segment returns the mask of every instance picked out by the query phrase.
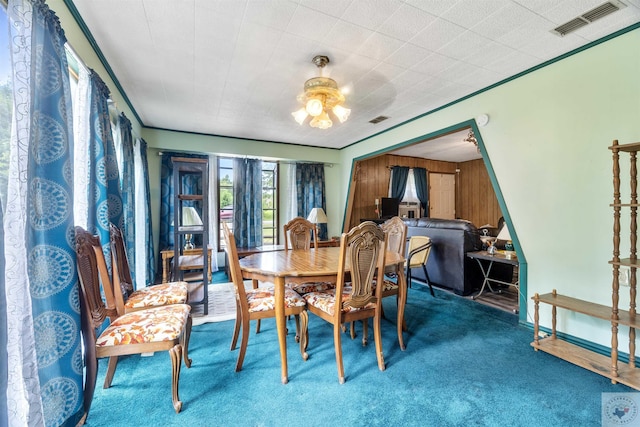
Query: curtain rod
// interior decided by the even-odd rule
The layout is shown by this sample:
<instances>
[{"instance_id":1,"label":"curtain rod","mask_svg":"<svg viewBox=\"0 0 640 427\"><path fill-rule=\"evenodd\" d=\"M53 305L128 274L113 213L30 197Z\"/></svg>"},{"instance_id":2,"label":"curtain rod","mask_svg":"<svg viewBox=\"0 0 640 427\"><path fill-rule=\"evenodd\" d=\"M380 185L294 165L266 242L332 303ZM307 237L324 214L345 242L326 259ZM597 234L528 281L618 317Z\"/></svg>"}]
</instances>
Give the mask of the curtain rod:
<instances>
[{"instance_id":1,"label":"curtain rod","mask_svg":"<svg viewBox=\"0 0 640 427\"><path fill-rule=\"evenodd\" d=\"M299 164L315 164L320 162L304 162L286 161L272 160L268 160L266 161L273 162L277 162L280 164L294 164L292 165ZM228 157L249 158L254 158L254 157L244 156L231 156L227 155L225 156L217 156L220 157ZM195 154L206 154L208 153L203 153L187 151L179 151L181 152ZM322 163L324 166L329 167L333 167L334 163ZM162 150L158 152L159 157L160 156L161 156L165 153ZM261 159L256 157L255 158L257 159Z\"/></svg>"},{"instance_id":2,"label":"curtain rod","mask_svg":"<svg viewBox=\"0 0 640 427\"><path fill-rule=\"evenodd\" d=\"M304 162L286 161L279 161L279 163L284 164L293 164L291 165L300 164L315 164L320 163L322 162ZM324 166L329 167L333 167L334 164L332 163L322 163Z\"/></svg>"},{"instance_id":3,"label":"curtain rod","mask_svg":"<svg viewBox=\"0 0 640 427\"><path fill-rule=\"evenodd\" d=\"M405 166L403 165L389 165L385 167L388 169L392 169L394 167L408 167L409 169L413 169L414 167Z\"/></svg>"}]
</instances>

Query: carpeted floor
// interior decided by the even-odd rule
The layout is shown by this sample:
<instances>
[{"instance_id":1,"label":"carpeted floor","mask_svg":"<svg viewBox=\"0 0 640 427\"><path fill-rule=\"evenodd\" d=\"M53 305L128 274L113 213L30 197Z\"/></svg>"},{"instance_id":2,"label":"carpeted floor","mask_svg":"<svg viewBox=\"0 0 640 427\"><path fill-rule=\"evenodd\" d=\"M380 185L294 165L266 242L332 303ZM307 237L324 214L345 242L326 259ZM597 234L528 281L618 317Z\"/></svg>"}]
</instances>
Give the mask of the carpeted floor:
<instances>
[{"instance_id":1,"label":"carpeted floor","mask_svg":"<svg viewBox=\"0 0 640 427\"><path fill-rule=\"evenodd\" d=\"M600 426L602 392L623 393L633 390L542 352L535 352L530 346L533 331L517 324L516 316L439 290L433 298L425 286L414 285L409 291L406 314L408 330L405 334L406 352L398 348L395 324L395 299L387 298L384 303L387 320L383 320L383 343L386 366L385 372L378 371L371 331L369 345L363 348L359 337L352 341L347 334L342 335L346 383L339 384L336 371L332 327L310 314L309 360L303 361L293 337L294 326L291 320L288 338L289 384L280 384L280 363L274 321L264 319L259 335L252 328L243 371L233 372L238 352L229 350L233 321L206 323L193 328L189 353L193 361L191 369L181 367L180 396L183 402L182 412L176 415L171 404L171 369L169 357L165 352L149 357L122 357L110 389L102 389L107 360L100 360L98 384L87 422L88 426L298 426Z\"/></svg>"}]
</instances>

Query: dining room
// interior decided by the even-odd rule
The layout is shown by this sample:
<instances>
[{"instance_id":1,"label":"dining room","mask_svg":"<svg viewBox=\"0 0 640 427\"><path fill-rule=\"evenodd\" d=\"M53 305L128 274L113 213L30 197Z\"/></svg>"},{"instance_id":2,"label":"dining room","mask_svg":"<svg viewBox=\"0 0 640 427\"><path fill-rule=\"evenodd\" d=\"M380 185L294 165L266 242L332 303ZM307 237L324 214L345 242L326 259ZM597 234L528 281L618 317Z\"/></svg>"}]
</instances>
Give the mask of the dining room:
<instances>
[{"instance_id":1,"label":"dining room","mask_svg":"<svg viewBox=\"0 0 640 427\"><path fill-rule=\"evenodd\" d=\"M0 23L9 37L0 46L3 59L0 183L3 223L0 304L1 341L6 354L0 361L0 425L123 424L232 424L275 425L299 423L300 416L311 424L359 423L370 413L389 424L418 422L457 426L470 420L513 424L588 425L597 419L601 393L632 390L590 377L531 349L535 296L557 290L597 304L611 301L610 158L609 147L613 138L627 144L638 140L638 61L639 7L636 0L607 2L615 12L562 38L551 29L601 3L564 2L562 6L506 0L493 8L478 8L470 1L446 3L409 1L348 1L340 4L303 1L127 2L127 14L111 2L76 0L0 0ZM517 325L474 301L413 281L404 306L404 352L399 348L397 295L382 298L379 318L383 352L374 346L375 326L370 319L371 345L361 346L364 324L357 320L341 330L345 385L337 371L335 326L325 317L308 313L306 360L298 354L304 330L302 310L299 328L284 313L261 320L261 333L251 332L241 373L234 371L239 351L228 351L236 322L221 321L194 326L190 369L178 361L178 344L183 350L187 327L171 339L175 347L148 357L120 355L115 377L106 357L98 363L98 382L114 382L107 390L97 386L90 416L84 406L86 352L75 236L75 225L99 235L107 265L110 261L109 222L123 229L136 291L156 287L161 258L162 221L195 228L164 212L163 152L197 153L215 161L219 158L282 162L278 184L297 182L291 163L321 163L329 190L321 202L328 219L326 239L351 230L347 214L357 161L462 127L473 129L508 223L518 226L514 243L521 265L522 301ZM353 109L350 119L318 129L290 116L307 76L317 70L310 62L320 46L330 54L333 79L356 84L346 106ZM540 316L542 331L556 327L564 340L604 355L618 351L608 317L597 323L561 309L548 316ZM203 273L217 275L222 225L211 221L212 267L206 261L207 241L201 241ZM273 199L270 208L284 213L264 222L279 233L285 219L309 214L290 211L291 196ZM318 414L317 405L303 405L316 398L344 405L350 397L357 407L350 415ZM243 215L234 204L217 205L212 196L209 212ZM172 400L172 380L181 366L181 406ZM567 411L566 397L570 395L589 408ZM208 308L207 291L190 309ZM280 351L283 316L287 357ZM635 358L633 344L621 357ZM495 55L488 63L485 48ZM327 301L327 290L316 300ZM245 236L234 226L235 237Z\"/></svg>"}]
</instances>

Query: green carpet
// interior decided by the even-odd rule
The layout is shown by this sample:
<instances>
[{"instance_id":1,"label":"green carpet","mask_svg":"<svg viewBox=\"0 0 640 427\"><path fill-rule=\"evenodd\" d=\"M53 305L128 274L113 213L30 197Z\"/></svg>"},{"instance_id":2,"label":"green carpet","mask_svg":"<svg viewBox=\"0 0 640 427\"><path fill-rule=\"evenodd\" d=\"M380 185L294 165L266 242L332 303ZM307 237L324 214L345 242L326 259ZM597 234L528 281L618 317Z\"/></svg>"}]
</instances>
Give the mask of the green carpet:
<instances>
[{"instance_id":1,"label":"green carpet","mask_svg":"<svg viewBox=\"0 0 640 427\"><path fill-rule=\"evenodd\" d=\"M359 337L353 341L345 333L343 343L346 384L338 384L331 326L310 314L309 361L303 362L293 337L294 325L290 320L288 340L289 384L281 385L278 347L274 320L263 321L261 333L255 335L253 324L243 370L238 373L233 372L238 351L229 351L233 322L208 323L193 328L190 350L193 366L181 370L180 394L184 409L176 415L171 405L170 362L167 352L149 357L132 356L121 358L111 389L102 389L107 360L101 360L97 386L87 426L296 426L601 426L601 392L628 392L633 390L542 352L535 352L530 346L532 331L518 324L514 316L438 290L434 299L426 287L418 285L409 290L406 314L409 331L405 333L406 351L399 351L395 326L395 298L386 298L384 305L388 321L383 321L383 343L386 365L385 372L378 371L371 330L369 346L363 348Z\"/></svg>"}]
</instances>

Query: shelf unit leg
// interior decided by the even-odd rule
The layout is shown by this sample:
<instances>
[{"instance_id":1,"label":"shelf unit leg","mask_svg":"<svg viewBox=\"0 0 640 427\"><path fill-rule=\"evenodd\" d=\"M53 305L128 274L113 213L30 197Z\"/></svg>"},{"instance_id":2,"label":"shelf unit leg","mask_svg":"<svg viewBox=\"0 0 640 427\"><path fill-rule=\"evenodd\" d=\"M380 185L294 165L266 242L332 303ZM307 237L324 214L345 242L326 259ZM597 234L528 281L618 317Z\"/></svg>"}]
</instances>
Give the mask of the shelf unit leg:
<instances>
[{"instance_id":1,"label":"shelf unit leg","mask_svg":"<svg viewBox=\"0 0 640 427\"><path fill-rule=\"evenodd\" d=\"M631 152L630 155L630 233L630 261L634 263L637 261L637 202L638 204L637 189L638 182L637 179L637 152ZM631 268L629 281L630 289L630 305L629 314L634 317L636 313L636 279L635 268ZM636 335L635 328L629 328L629 365L635 368L635 351L636 347L635 342Z\"/></svg>"},{"instance_id":2,"label":"shelf unit leg","mask_svg":"<svg viewBox=\"0 0 640 427\"><path fill-rule=\"evenodd\" d=\"M555 305L552 305L552 339L556 340L557 336L556 333L557 313L557 309ZM556 289L553 289L552 293L555 298L557 294L557 293Z\"/></svg>"},{"instance_id":3,"label":"shelf unit leg","mask_svg":"<svg viewBox=\"0 0 640 427\"><path fill-rule=\"evenodd\" d=\"M534 342L536 346L535 348L534 346L535 351L538 351L537 346L539 342L539 294L535 292L534 299Z\"/></svg>"}]
</instances>

